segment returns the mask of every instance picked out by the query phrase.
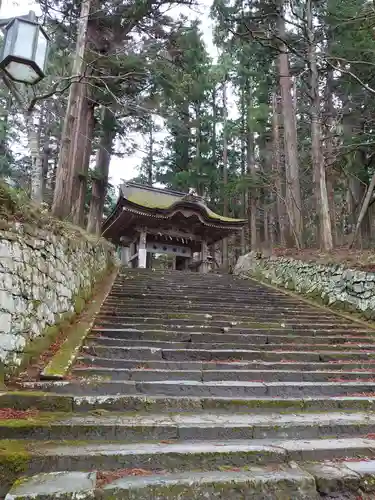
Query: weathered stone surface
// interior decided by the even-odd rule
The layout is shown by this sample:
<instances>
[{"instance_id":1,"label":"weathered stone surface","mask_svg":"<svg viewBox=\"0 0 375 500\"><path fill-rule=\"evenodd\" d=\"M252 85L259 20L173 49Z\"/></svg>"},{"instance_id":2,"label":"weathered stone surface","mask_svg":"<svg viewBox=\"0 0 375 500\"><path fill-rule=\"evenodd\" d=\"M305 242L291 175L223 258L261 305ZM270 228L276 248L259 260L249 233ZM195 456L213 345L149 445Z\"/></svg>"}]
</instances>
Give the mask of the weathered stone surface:
<instances>
[{"instance_id":1,"label":"weathered stone surface","mask_svg":"<svg viewBox=\"0 0 375 500\"><path fill-rule=\"evenodd\" d=\"M57 499L66 500L70 499L83 500L94 498L94 490L96 483L96 472L55 472L53 473L40 474L27 478L22 478L17 481L5 498L5 500L20 500L33 499L37 500L52 499Z\"/></svg>"},{"instance_id":2,"label":"weathered stone surface","mask_svg":"<svg viewBox=\"0 0 375 500\"><path fill-rule=\"evenodd\" d=\"M108 244L100 240L95 242L77 234L73 246L71 240L65 235L53 236L42 230L35 229L35 235L26 234L23 225L14 226L14 231L0 231L0 360L6 364L19 364L23 356L23 349L29 341L41 335L46 328L63 319L65 313L73 312L77 295L88 292L98 278L115 260L114 249Z\"/></svg>"},{"instance_id":3,"label":"weathered stone surface","mask_svg":"<svg viewBox=\"0 0 375 500\"><path fill-rule=\"evenodd\" d=\"M360 485L361 489L367 493L375 493L375 460L368 460L370 461L350 462L346 462L346 467L359 476L360 480Z\"/></svg>"},{"instance_id":4,"label":"weathered stone surface","mask_svg":"<svg viewBox=\"0 0 375 500\"><path fill-rule=\"evenodd\" d=\"M360 478L358 474L347 468L345 464L341 463L328 462L326 463L306 464L304 467L310 474L314 476L319 493L326 495L333 493L351 492L356 493L360 486Z\"/></svg>"},{"instance_id":5,"label":"weathered stone surface","mask_svg":"<svg viewBox=\"0 0 375 500\"><path fill-rule=\"evenodd\" d=\"M114 498L132 500L184 500L216 499L251 500L285 500L289 498L296 500L316 500L320 498L316 490L313 477L296 466L292 467L274 467L271 472L260 468L252 468L248 471L238 472L196 472L137 478L125 478L114 482L104 488L104 498Z\"/></svg>"}]
</instances>

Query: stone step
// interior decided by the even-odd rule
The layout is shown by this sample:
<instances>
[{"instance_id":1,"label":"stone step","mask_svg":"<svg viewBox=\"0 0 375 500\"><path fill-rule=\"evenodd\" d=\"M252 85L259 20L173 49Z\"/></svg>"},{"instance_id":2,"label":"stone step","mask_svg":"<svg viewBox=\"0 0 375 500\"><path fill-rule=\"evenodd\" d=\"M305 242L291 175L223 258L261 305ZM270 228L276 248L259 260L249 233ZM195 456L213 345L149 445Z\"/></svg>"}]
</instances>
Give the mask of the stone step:
<instances>
[{"instance_id":1,"label":"stone step","mask_svg":"<svg viewBox=\"0 0 375 500\"><path fill-rule=\"evenodd\" d=\"M109 295L103 304L104 308L132 310L138 311L141 307L149 310L166 312L169 314L182 308L190 312L195 312L193 309L197 307L201 309L205 306L207 310L203 313L209 313L212 308L219 314L231 315L236 314L243 315L247 315L253 311L259 313L263 310L258 298L257 302L249 300L246 304L240 305L233 303L229 309L228 305L228 301L217 300L210 302L202 300L198 302L194 302L187 299L172 300L174 299L160 301L134 300L130 299L124 300L115 299ZM281 302L272 303L272 308L268 311L282 314L296 312L307 313L317 315L317 309L301 303L297 304L292 303L288 304ZM169 310L161 309L160 306L170 304ZM327 315L328 311L322 309L322 312ZM202 310L197 310L196 313L202 314ZM337 316L332 312L332 317Z\"/></svg>"},{"instance_id":2,"label":"stone step","mask_svg":"<svg viewBox=\"0 0 375 500\"><path fill-rule=\"evenodd\" d=\"M229 315L237 317L251 317L259 321L268 315L267 310L274 311L269 315L279 318L290 318L304 311L306 314L306 309L300 309L296 310L285 307L278 309L273 305L263 309L259 304L255 305L250 301L248 304L236 307L235 305L229 308L227 304L222 304L217 302L209 304L188 302L184 303L180 301L174 304L167 301L161 304L158 304L151 301L145 303L133 302L122 303L112 302L106 302L104 311L113 311L119 313L126 314L131 312L141 316L146 312L149 317L157 311L168 311L168 315L175 316L184 314L203 315L208 314L215 317L220 314ZM337 318L342 319L342 317L332 314L332 322ZM314 318L320 317L316 311L315 314L310 314Z\"/></svg>"},{"instance_id":3,"label":"stone step","mask_svg":"<svg viewBox=\"0 0 375 500\"><path fill-rule=\"evenodd\" d=\"M171 500L177 498L181 500L200 500L204 498L243 500L278 500L292 494L294 500L317 500L321 497L317 492L314 477L294 463L290 464L274 464L271 472L268 468L256 467L249 467L245 469L217 471L170 473L146 470L139 471L140 476L133 476L137 471L125 470L116 475L116 471L82 472L72 472L62 471L46 474L41 474L27 478L23 478L20 484L15 484L7 496L5 500L41 499L43 494L43 500L54 500L58 498L78 498L85 500L96 497L96 486L100 487L100 498L111 500L115 498L119 500ZM103 487L100 481L101 477L106 480Z\"/></svg>"},{"instance_id":4,"label":"stone step","mask_svg":"<svg viewBox=\"0 0 375 500\"><path fill-rule=\"evenodd\" d=\"M160 380L193 380L205 382L227 380L239 381L286 382L317 382L340 381L352 381L375 382L375 371L359 372L351 371L347 372L343 371L309 371L287 370L282 371L274 370L238 370L234 369L228 370L188 370L154 369L142 368L136 369L92 367L88 366L86 367L76 367L72 370L72 374L76 377L91 377L109 380L157 381Z\"/></svg>"},{"instance_id":5,"label":"stone step","mask_svg":"<svg viewBox=\"0 0 375 500\"><path fill-rule=\"evenodd\" d=\"M68 416L57 413L40 414L33 418L0 422L0 439L56 440L79 440L101 442L120 440L124 443L167 440L178 441L203 440L274 439L331 439L355 437L375 436L375 413L348 412L283 414L277 413L260 414L256 415L248 414L209 413L203 412L197 415L180 413L158 414L132 414L111 412L102 416L74 414Z\"/></svg>"},{"instance_id":6,"label":"stone step","mask_svg":"<svg viewBox=\"0 0 375 500\"><path fill-rule=\"evenodd\" d=\"M130 359L126 360L122 359L107 358L95 356L84 355L77 358L78 366L82 365L95 367L132 369L179 370L181 371L190 370L267 370L272 369L278 371L287 371L291 370L302 371L312 371L316 370L327 371L360 371L375 372L375 360L364 360L356 362L345 361L331 362L315 362L310 363L284 359L279 362L270 362L257 360L253 361L245 360L219 361L221 362L210 361L206 362L193 360L189 361L146 360L136 359Z\"/></svg>"},{"instance_id":7,"label":"stone step","mask_svg":"<svg viewBox=\"0 0 375 500\"><path fill-rule=\"evenodd\" d=\"M218 312L214 315L207 313L194 312L184 313L164 312L157 308L152 309L147 309L149 317L153 318L182 319L193 319L197 321L215 321L226 322L239 321L237 322L246 321L244 322L255 320L251 314L241 314L240 312L232 314L229 312L226 314ZM319 319L330 319L333 323L338 317L330 313L324 313L323 311L319 314L315 311L311 312L307 312L304 310L296 310L286 311L283 309L279 311L263 311L263 315L275 318L280 322L281 320L280 316L283 316L289 319L291 314L298 313L300 319L313 320L319 317ZM109 307L105 304L104 304L98 316L101 317L112 316L114 315L127 318L136 318L143 321L144 319L144 314L141 314L139 310L135 309L127 309L125 313L121 308ZM368 330L371 331L375 333L375 330Z\"/></svg>"},{"instance_id":8,"label":"stone step","mask_svg":"<svg viewBox=\"0 0 375 500\"><path fill-rule=\"evenodd\" d=\"M176 286L172 283L149 286L144 284L134 287L121 286L113 287L109 296L124 299L136 297L141 298L145 296L153 296L161 300L165 297L179 298L183 299L187 297L202 298L206 292L208 298L218 298L222 301L226 296L230 299L235 298L244 299L248 297L253 298L260 298L269 301L276 301L281 298L289 303L298 302L295 297L288 295L271 291L263 287L254 288L250 287L246 289L228 286L219 287L208 283L202 286L202 282L199 286L188 286L180 287Z\"/></svg>"},{"instance_id":9,"label":"stone step","mask_svg":"<svg viewBox=\"0 0 375 500\"><path fill-rule=\"evenodd\" d=\"M160 306L164 305L189 307L189 305L194 306L204 306L210 309L214 306L220 306L232 310L232 306L239 309L250 309L260 310L263 304L266 308L284 309L307 310L301 303L294 300L285 298L281 299L277 298L269 298L267 299L260 297L258 293L253 296L247 295L238 300L234 300L228 297L224 294L217 295L216 297L209 297L205 290L201 296L191 295L181 296L177 297L173 292L169 295L165 294L161 296L155 296L152 294L141 294L137 297L131 294L127 296L118 296L111 294L106 298L105 305L112 304L118 306L130 306L137 307L145 305ZM228 304L232 305L228 308Z\"/></svg>"},{"instance_id":10,"label":"stone step","mask_svg":"<svg viewBox=\"0 0 375 500\"><path fill-rule=\"evenodd\" d=\"M252 287L258 287L260 286L259 282L252 280L246 280L230 275L221 275L219 276L212 273L208 273L203 276L208 279L202 280L202 274L196 273L187 274L182 272L175 273L175 272L168 273L167 271L159 272L155 271L147 276L137 275L134 270L131 270L131 279L129 279L129 275L123 275L119 274L116 278L116 285L120 283L124 284L129 287L136 286L143 284L147 286L157 286L158 284L162 285L164 283L169 284L173 284L180 287L189 286L193 284L197 284L204 287L208 283L215 283L218 287L230 285L232 288L234 284L241 288L246 288L250 283Z\"/></svg>"},{"instance_id":11,"label":"stone step","mask_svg":"<svg viewBox=\"0 0 375 500\"><path fill-rule=\"evenodd\" d=\"M163 287L150 289L146 287L141 287L137 289L131 289L124 287L123 290L112 290L107 298L112 298L121 301L125 301L138 299L143 300L147 297L153 296L157 301L163 301L170 298L175 301L181 300L206 301L210 301L214 302L217 298L221 302L229 301L246 300L263 300L267 303L274 303L278 307L281 299L283 305L289 305L301 307L301 302L291 295L273 294L263 288L242 290L228 288L216 289L212 292L212 286L204 287L187 288L178 290L172 284L167 287Z\"/></svg>"},{"instance_id":12,"label":"stone step","mask_svg":"<svg viewBox=\"0 0 375 500\"><path fill-rule=\"evenodd\" d=\"M145 277L133 275L133 279L124 279L120 276L116 277L115 285L124 288L148 287L152 289L159 286L164 287L172 286L176 288L205 288L214 286L218 289L236 289L238 285L241 290L255 289L258 288L264 291L264 287L261 286L259 282L252 280L238 279L232 276L223 277L223 276L218 279L211 273L205 275L206 280L202 281L202 275L188 276L178 273L181 275L177 278L176 276L158 275Z\"/></svg>"},{"instance_id":13,"label":"stone step","mask_svg":"<svg viewBox=\"0 0 375 500\"><path fill-rule=\"evenodd\" d=\"M211 411L247 413L255 414L262 413L279 412L283 413L292 412L309 412L314 411L318 412L353 411L375 411L375 392L371 393L363 393L363 396L336 396L282 397L278 398L270 397L257 398L251 397L241 397L234 399L230 397L210 397L179 396L145 395L140 394L128 395L88 395L72 397L72 406L75 412L80 412L85 414L89 412L119 412L126 411L158 413L185 412L197 414L203 411ZM52 392L51 395L63 397Z\"/></svg>"},{"instance_id":14,"label":"stone step","mask_svg":"<svg viewBox=\"0 0 375 500\"><path fill-rule=\"evenodd\" d=\"M368 382L364 381L334 382L308 382L281 382L221 381L203 382L195 380L160 380L156 381L102 380L83 380L74 381L40 382L27 382L23 384L24 388L58 393L78 395L128 395L132 394L165 395L169 396L224 397L240 398L247 397L253 397L257 398L270 397L286 398L291 397L334 396L347 396L360 393L373 393L375 389L375 381Z\"/></svg>"},{"instance_id":15,"label":"stone step","mask_svg":"<svg viewBox=\"0 0 375 500\"><path fill-rule=\"evenodd\" d=\"M190 341L190 339L208 339L221 342L226 341L233 342L268 337L286 339L301 338L302 343L306 341L306 337L313 342L317 339L325 339L335 341L339 343L350 342L356 343L364 341L371 341L375 339L367 334L370 332L354 331L356 332L336 330L323 333L319 330L307 331L302 329L298 331L290 329L254 329L249 332L233 333L231 329L225 333L221 332L199 331L190 331L172 330L168 329L164 330L126 328L107 328L98 326L94 326L91 331L92 336L101 336L115 338L131 338L138 339L163 340L174 339L177 341Z\"/></svg>"},{"instance_id":16,"label":"stone step","mask_svg":"<svg viewBox=\"0 0 375 500\"><path fill-rule=\"evenodd\" d=\"M352 337L359 336L368 335L369 331L360 328L356 329L351 328L349 329L333 327L332 328L322 327L312 327L305 325L297 325L283 326L268 328L263 325L258 325L252 328L240 327L233 327L227 328L213 327L202 325L198 327L194 326L189 327L175 326L160 326L130 323L122 325L109 322L96 322L92 331L103 331L107 330L121 332L134 331L155 333L159 332L164 333L168 332L184 334L197 333L219 333L250 334L256 333L265 334L295 334L307 336L325 335L344 335Z\"/></svg>"},{"instance_id":17,"label":"stone step","mask_svg":"<svg viewBox=\"0 0 375 500\"><path fill-rule=\"evenodd\" d=\"M131 287L144 286L153 287L162 286L166 284L172 284L177 287L182 288L192 286L204 287L208 284L215 283L217 287L233 287L241 289L248 289L250 284L252 289L255 287L261 287L260 283L253 280L246 280L232 276L224 276L222 275L218 277L211 273L205 274L206 279L202 280L202 274L192 274L189 276L183 273L171 273L169 275L165 273L157 273L147 276L137 276L132 269L131 273L134 279L128 279L128 276L122 276L120 273L116 278L115 286L122 286Z\"/></svg>"},{"instance_id":18,"label":"stone step","mask_svg":"<svg viewBox=\"0 0 375 500\"><path fill-rule=\"evenodd\" d=\"M19 482L13 486L5 500L39 499L52 500L59 498L78 498L85 500L96 498L98 493L101 499L138 500L170 500L178 498L182 500L200 500L204 498L243 500L280 500L284 499L303 500L318 500L322 498L374 500L375 460L359 460L353 461L349 460L306 463L289 462L285 464L272 464L268 466L255 466L224 468L220 470L177 472L173 473L165 471L145 469L136 469L84 472L73 472L61 471L21 478Z\"/></svg>"},{"instance_id":19,"label":"stone step","mask_svg":"<svg viewBox=\"0 0 375 500\"><path fill-rule=\"evenodd\" d=\"M97 472L79 472L57 471L38 474L30 476L21 476L13 485L5 497L5 500L54 500L58 499L71 500L88 500L94 498L97 482Z\"/></svg>"},{"instance_id":20,"label":"stone step","mask_svg":"<svg viewBox=\"0 0 375 500\"><path fill-rule=\"evenodd\" d=\"M347 320L337 321L333 318L321 318L315 315L315 319L311 317L305 318L301 318L298 314L298 318L290 318L282 320L279 315L271 316L263 315L262 319L258 321L251 318L244 320L234 319L230 321L217 320L211 316L211 319L204 318L198 319L188 317L184 318L173 318L141 316L128 316L125 314L110 313L106 314L100 313L97 317L97 321L109 321L115 323L136 323L140 324L144 323L160 325L189 325L187 326L195 325L199 326L204 325L216 327L229 327L233 326L246 327L260 327L264 325L266 327L278 326L282 323L286 325L302 324L314 321L314 325L328 325L344 327L349 324ZM371 332L375 335L375 330Z\"/></svg>"},{"instance_id":21,"label":"stone step","mask_svg":"<svg viewBox=\"0 0 375 500\"><path fill-rule=\"evenodd\" d=\"M149 283L144 284L126 285L122 285L115 282L111 290L111 294L125 296L129 295L134 296L140 295L143 293L165 294L170 295L174 294L180 296L186 294L191 294L200 295L204 292L206 292L210 295L216 296L218 295L223 296L223 290L228 297L237 296L256 295L261 297L266 296L269 298L273 298L279 296L280 294L270 293L265 287L259 287L255 289L252 287L235 287L227 286L227 284L213 288L211 283L202 284L202 280L195 285L187 284L183 286L178 285L168 282L163 283L159 282L153 285ZM286 296L289 300L294 298Z\"/></svg>"},{"instance_id":22,"label":"stone step","mask_svg":"<svg viewBox=\"0 0 375 500\"><path fill-rule=\"evenodd\" d=\"M304 343L296 342L289 338L279 339L281 342L273 342L271 337L264 338L262 342L256 342L252 339L247 342L211 342L207 340L204 342L183 341L179 342L174 340L169 341L165 340L140 340L111 338L100 336L92 336L87 339L86 345L91 346L95 349L96 346L104 346L112 348L143 347L166 349L205 349L212 350L219 349L223 350L227 349L254 350L264 349L264 345L267 345L268 352L284 350L305 351L317 351L333 349L335 352L364 350L370 352L375 350L375 343L361 343L352 341L344 343L334 343L334 339L331 343L324 343L322 338L319 342L312 342L306 340Z\"/></svg>"},{"instance_id":23,"label":"stone step","mask_svg":"<svg viewBox=\"0 0 375 500\"><path fill-rule=\"evenodd\" d=\"M176 342L183 343L187 348L200 343L229 343L232 345L255 343L253 344L281 344L285 342L292 343L305 343L307 335L298 335L293 332L283 332L282 334L266 333L243 334L221 333L195 333L167 332L143 331L128 329L106 329L97 327L93 329L87 340L93 340L103 345L113 345L132 342L132 346L142 345L146 342ZM375 342L375 338L370 336L356 336L353 339L351 335L346 336L338 335L326 335L322 336L315 334L307 337L309 344L335 344L340 345L363 344L371 344Z\"/></svg>"},{"instance_id":24,"label":"stone step","mask_svg":"<svg viewBox=\"0 0 375 500\"><path fill-rule=\"evenodd\" d=\"M223 303L228 302L238 303L247 302L263 301L267 304L274 304L276 307L285 306L301 308L301 302L293 296L280 294L276 295L271 294L263 289L253 290L249 289L243 292L235 290L217 290L213 293L211 288L201 287L196 289L176 290L172 285L167 289L149 290L145 288L137 290L111 291L106 300L112 299L121 302L134 301L144 301L148 298L153 298L158 302L162 302L170 299L175 302L181 301L204 302L213 302L218 301Z\"/></svg>"},{"instance_id":25,"label":"stone step","mask_svg":"<svg viewBox=\"0 0 375 500\"><path fill-rule=\"evenodd\" d=\"M140 304L151 301L155 304L162 304L170 301L173 303L198 303L220 303L227 306L228 303L240 305L244 304L248 304L257 300L258 302L264 303L265 308L274 306L277 299L269 298L266 294L263 298L258 292L255 296L249 294L239 295L229 295L221 293L217 294L211 294L204 290L199 294L190 294L182 295L177 294L173 291L161 294L150 293L132 294L134 293L122 294L117 294L111 293L108 297L106 302L109 303L115 301L118 303L128 303L130 304L136 302ZM293 300L287 300L281 304L291 306L294 304Z\"/></svg>"},{"instance_id":26,"label":"stone step","mask_svg":"<svg viewBox=\"0 0 375 500\"><path fill-rule=\"evenodd\" d=\"M117 439L115 443L103 443L68 441L59 442L49 441L19 441L7 440L2 451L2 465L3 469L13 463L18 454L10 450L22 449L27 455L27 470L30 475L47 472L105 470L124 468L143 468L176 471L186 471L197 469L209 470L221 467L239 467L263 464L286 463L290 461L316 461L363 456L375 458L374 439L355 437L336 439L269 439L235 440L183 441L124 443Z\"/></svg>"},{"instance_id":27,"label":"stone step","mask_svg":"<svg viewBox=\"0 0 375 500\"><path fill-rule=\"evenodd\" d=\"M308 345L305 351L297 351L292 348L288 348L282 349L279 345L277 350L271 346L266 349L254 349L196 349L192 347L191 349L163 349L155 347L120 347L96 345L97 346L85 346L84 348L85 353L89 355L102 357L122 359L139 359L147 361L155 360L178 361L188 361L192 360L209 361L251 360L266 361L276 361L286 360L314 362L324 361L322 362L343 360L354 361L375 359L374 353L369 350L355 350L339 351L332 348L332 346L323 349L313 350Z\"/></svg>"},{"instance_id":28,"label":"stone step","mask_svg":"<svg viewBox=\"0 0 375 500\"><path fill-rule=\"evenodd\" d=\"M281 321L283 320L274 321L274 319L267 321L265 317L260 321L235 321L231 322L217 321L201 321L189 320L149 318L145 317L141 320L137 318L129 318L125 316L121 317L112 315L104 316L99 315L96 319L95 325L110 325L115 328L120 326L127 327L141 328L147 325L148 327L152 326L155 330L168 328L185 330L190 329L200 330L202 328L210 330L219 331L224 328L236 330L263 329L295 329L309 327L307 328L316 330L320 328L327 329L342 329L351 328L353 324L335 322L331 320L327 321L323 320L304 320L298 319ZM363 326L359 325L357 326L363 331ZM369 335L374 333L370 330L368 330Z\"/></svg>"},{"instance_id":29,"label":"stone step","mask_svg":"<svg viewBox=\"0 0 375 500\"><path fill-rule=\"evenodd\" d=\"M119 301L108 298L104 304L105 308L114 309L118 312L122 311L125 315L127 311L138 311L142 315L142 310L151 312L157 309L168 312L168 314L190 314L191 312L197 314L210 314L214 316L220 313L235 315L250 316L261 316L269 311L273 311L274 315L290 314L302 312L306 312L306 308L299 309L294 307L289 307L286 305L279 307L273 304L265 304L263 310L260 302L255 303L249 299L245 304L237 305L231 302L231 307L227 307L229 302L222 302L218 300L211 302L206 302L202 301L196 302L185 300L174 301L170 300L158 301L150 299L142 301L138 300ZM319 317L317 313L314 317Z\"/></svg>"}]
</instances>

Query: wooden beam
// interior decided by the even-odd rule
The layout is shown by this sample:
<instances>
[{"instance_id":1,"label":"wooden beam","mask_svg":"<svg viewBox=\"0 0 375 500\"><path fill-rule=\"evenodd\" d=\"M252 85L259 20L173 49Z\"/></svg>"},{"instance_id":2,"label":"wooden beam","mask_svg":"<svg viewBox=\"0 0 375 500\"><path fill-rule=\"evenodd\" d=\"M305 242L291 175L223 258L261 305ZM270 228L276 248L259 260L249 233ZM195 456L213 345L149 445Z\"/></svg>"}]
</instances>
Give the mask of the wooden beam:
<instances>
[{"instance_id":1,"label":"wooden beam","mask_svg":"<svg viewBox=\"0 0 375 500\"><path fill-rule=\"evenodd\" d=\"M147 227L147 234L158 236L169 236L173 238L178 238L187 242L190 240L193 241L198 241L198 242L202 241L202 237L199 235L193 233L180 231L176 230L166 229L159 228L161 229ZM135 231L142 232L145 228L135 227Z\"/></svg>"},{"instance_id":2,"label":"wooden beam","mask_svg":"<svg viewBox=\"0 0 375 500\"><path fill-rule=\"evenodd\" d=\"M147 242L146 247L147 251L151 253L171 254L172 255L184 257L192 257L192 249L187 246L181 246L173 244L166 243L160 242Z\"/></svg>"}]
</instances>

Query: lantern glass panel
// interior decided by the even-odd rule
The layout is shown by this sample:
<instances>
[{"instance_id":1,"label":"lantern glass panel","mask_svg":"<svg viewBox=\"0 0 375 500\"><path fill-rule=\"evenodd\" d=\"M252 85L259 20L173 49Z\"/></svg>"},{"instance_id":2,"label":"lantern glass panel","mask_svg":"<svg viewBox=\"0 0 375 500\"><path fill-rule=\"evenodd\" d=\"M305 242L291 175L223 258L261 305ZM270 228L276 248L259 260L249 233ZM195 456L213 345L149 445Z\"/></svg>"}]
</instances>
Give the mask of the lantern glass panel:
<instances>
[{"instance_id":1,"label":"lantern glass panel","mask_svg":"<svg viewBox=\"0 0 375 500\"><path fill-rule=\"evenodd\" d=\"M16 34L16 23L14 23L7 29L4 44L3 54L3 58L4 58L10 54L12 42L14 37Z\"/></svg>"},{"instance_id":2,"label":"lantern glass panel","mask_svg":"<svg viewBox=\"0 0 375 500\"><path fill-rule=\"evenodd\" d=\"M42 71L43 71L45 67L46 59L48 44L48 40L47 38L41 29L38 29L38 36L35 54L34 59L35 62Z\"/></svg>"},{"instance_id":3,"label":"lantern glass panel","mask_svg":"<svg viewBox=\"0 0 375 500\"><path fill-rule=\"evenodd\" d=\"M17 26L16 37L14 47L11 55L22 58L26 60L33 60L33 52L35 45L35 38L38 29L38 25L21 21L23 20L17 20Z\"/></svg>"},{"instance_id":4,"label":"lantern glass panel","mask_svg":"<svg viewBox=\"0 0 375 500\"><path fill-rule=\"evenodd\" d=\"M32 84L40 79L39 74L30 66L24 63L13 61L11 61L6 65L5 70L17 81L19 81Z\"/></svg>"}]
</instances>

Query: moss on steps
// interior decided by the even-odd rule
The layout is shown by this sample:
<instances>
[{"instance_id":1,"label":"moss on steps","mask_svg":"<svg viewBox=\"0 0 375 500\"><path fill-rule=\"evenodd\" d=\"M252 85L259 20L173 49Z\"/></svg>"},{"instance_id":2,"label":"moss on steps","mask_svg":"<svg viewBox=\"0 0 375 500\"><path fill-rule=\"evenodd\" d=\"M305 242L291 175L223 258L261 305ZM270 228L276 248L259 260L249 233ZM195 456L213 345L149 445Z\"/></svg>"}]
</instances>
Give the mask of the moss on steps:
<instances>
[{"instance_id":1,"label":"moss on steps","mask_svg":"<svg viewBox=\"0 0 375 500\"><path fill-rule=\"evenodd\" d=\"M69 412L73 411L73 397L66 395L53 394L35 391L31 392L23 391L10 391L0 394L0 408L11 408L16 410L25 411L31 408L41 411Z\"/></svg>"},{"instance_id":2,"label":"moss on steps","mask_svg":"<svg viewBox=\"0 0 375 500\"><path fill-rule=\"evenodd\" d=\"M8 491L10 487L19 477L27 472L30 459L29 453L26 447L22 441L2 440L0 443L0 495L4 495Z\"/></svg>"},{"instance_id":3,"label":"moss on steps","mask_svg":"<svg viewBox=\"0 0 375 500\"><path fill-rule=\"evenodd\" d=\"M42 372L42 377L48 379L63 379L69 370L93 325L96 315L99 311L106 297L110 291L117 274L117 268L109 274L104 280L99 280L95 288L96 293L93 294L91 289L84 290L75 298L75 311L78 317L77 321L71 325L65 340L46 366ZM94 295L95 295L89 306L85 308L87 301Z\"/></svg>"}]
</instances>

